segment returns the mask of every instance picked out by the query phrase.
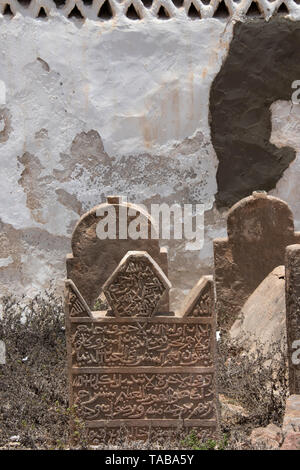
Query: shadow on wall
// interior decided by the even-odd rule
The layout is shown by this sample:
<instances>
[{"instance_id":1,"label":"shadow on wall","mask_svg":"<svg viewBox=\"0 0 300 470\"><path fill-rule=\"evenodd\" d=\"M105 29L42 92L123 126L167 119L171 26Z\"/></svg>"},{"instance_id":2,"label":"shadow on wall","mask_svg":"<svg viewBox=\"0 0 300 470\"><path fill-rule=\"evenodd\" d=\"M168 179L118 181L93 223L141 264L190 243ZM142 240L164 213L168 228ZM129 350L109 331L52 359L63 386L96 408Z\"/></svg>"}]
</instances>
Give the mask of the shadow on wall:
<instances>
[{"instance_id":1,"label":"shadow on wall","mask_svg":"<svg viewBox=\"0 0 300 470\"><path fill-rule=\"evenodd\" d=\"M278 17L267 22L257 19L235 25L234 32L228 55L220 71L213 82L210 93L210 109L212 142L219 161L217 176L218 192L216 198L218 207L228 207L257 189L269 191L274 188L276 184L295 157L295 151L288 147L278 148L269 142L272 130L270 106L276 100L291 100L293 81L300 79L300 52L297 46L300 41L300 24Z\"/></svg>"}]
</instances>

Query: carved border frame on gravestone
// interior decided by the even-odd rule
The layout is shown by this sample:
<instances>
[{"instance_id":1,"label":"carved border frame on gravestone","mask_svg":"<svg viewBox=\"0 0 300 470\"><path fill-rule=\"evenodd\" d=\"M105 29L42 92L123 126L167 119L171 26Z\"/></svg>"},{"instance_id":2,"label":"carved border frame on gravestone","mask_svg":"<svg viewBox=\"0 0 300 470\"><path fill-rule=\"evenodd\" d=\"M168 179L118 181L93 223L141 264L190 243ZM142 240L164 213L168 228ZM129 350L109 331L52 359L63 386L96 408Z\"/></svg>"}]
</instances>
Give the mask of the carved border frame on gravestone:
<instances>
[{"instance_id":1,"label":"carved border frame on gravestone","mask_svg":"<svg viewBox=\"0 0 300 470\"><path fill-rule=\"evenodd\" d=\"M66 280L66 324L68 357L70 406L77 405L79 413L87 427L89 444L98 445L109 442L125 430L129 439L146 439L149 434L155 439L175 438L179 433L181 438L193 429L200 439L216 438L218 431L218 412L216 402L215 363L215 323L214 302L205 297L205 301L201 300L202 291L204 287L202 282L197 294L194 289L192 302L194 306L210 305L210 310L202 312L197 307L190 311L189 306L177 316L127 317L107 317L105 312L91 312L87 307L84 311L83 299L73 282ZM206 279L210 287L203 290L213 296L212 279ZM74 293L77 298L77 309L74 309Z\"/></svg>"}]
</instances>

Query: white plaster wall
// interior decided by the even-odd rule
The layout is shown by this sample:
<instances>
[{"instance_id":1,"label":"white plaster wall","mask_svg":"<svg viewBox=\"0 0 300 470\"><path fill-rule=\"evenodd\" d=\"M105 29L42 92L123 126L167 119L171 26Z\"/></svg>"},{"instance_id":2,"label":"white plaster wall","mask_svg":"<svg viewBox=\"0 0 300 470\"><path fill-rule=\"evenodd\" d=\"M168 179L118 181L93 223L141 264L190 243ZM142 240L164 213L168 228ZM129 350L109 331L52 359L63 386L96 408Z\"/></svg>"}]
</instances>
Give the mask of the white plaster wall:
<instances>
[{"instance_id":1,"label":"white plaster wall","mask_svg":"<svg viewBox=\"0 0 300 470\"><path fill-rule=\"evenodd\" d=\"M208 120L208 100L210 86L227 52L232 34L232 25L214 18L198 22L173 19L163 22L156 19L134 22L124 18L103 23L87 20L83 23L71 22L58 14L46 22L18 15L11 20L0 18L0 114L0 155L1 162L0 185L0 292L30 293L49 285L50 281L60 282L65 276L65 256L70 250L70 237L76 221L82 213L104 200L105 195L115 193L128 196L128 200L148 204L153 202L205 203L208 218L205 246L200 252L186 252L182 242L170 242L170 277L174 287L174 299L191 286L212 264L212 238L224 234L224 224L213 208L214 196L217 190L215 177L217 161L210 139Z\"/></svg>"},{"instance_id":2,"label":"white plaster wall","mask_svg":"<svg viewBox=\"0 0 300 470\"><path fill-rule=\"evenodd\" d=\"M210 87L226 56L231 40L233 23L211 18L200 21L176 18L164 22L153 18L136 22L128 20L124 15L107 22L69 20L57 13L45 22L18 14L12 19L0 18L0 283L1 295L11 292L30 295L54 282L60 289L65 273L65 256L70 250L71 233L80 215L113 193L127 196L130 201L149 205L153 202L205 204L205 243L202 250L195 252L185 251L185 241L170 241L168 245L173 307L179 306L183 295L200 277L212 270L212 239L226 234L225 213L219 213L215 208L217 158L211 144L208 120L208 103ZM287 201L294 213L296 230L300 230L300 204L297 196L300 177L300 105L279 101L272 104L272 144L296 148L297 156L271 193Z\"/></svg>"}]
</instances>

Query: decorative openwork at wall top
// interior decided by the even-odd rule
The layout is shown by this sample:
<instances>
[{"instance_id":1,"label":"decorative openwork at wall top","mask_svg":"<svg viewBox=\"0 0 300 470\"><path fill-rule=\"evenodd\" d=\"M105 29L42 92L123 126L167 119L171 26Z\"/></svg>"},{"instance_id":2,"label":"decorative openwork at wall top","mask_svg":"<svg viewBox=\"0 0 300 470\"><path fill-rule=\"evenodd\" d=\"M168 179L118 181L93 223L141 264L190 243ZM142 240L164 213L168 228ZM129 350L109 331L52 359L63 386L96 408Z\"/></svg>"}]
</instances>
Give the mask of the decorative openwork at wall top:
<instances>
[{"instance_id":1,"label":"decorative openwork at wall top","mask_svg":"<svg viewBox=\"0 0 300 470\"><path fill-rule=\"evenodd\" d=\"M107 299L108 309L93 312L72 279L66 280L66 332L67 338L70 406L76 406L76 413L86 424L89 444L94 445L113 442L125 434L128 439L138 440L175 438L178 434L182 437L194 430L200 439L214 438L218 435L215 377L215 329L214 288L212 276L204 276L195 286L188 295L181 311L177 313L160 311L163 297L171 285L166 275L155 260L145 251L128 251L113 272L107 272L107 279L103 286L98 285ZM87 233L94 229L93 217L84 225ZM102 248L98 245L92 258L96 259Z\"/></svg>"},{"instance_id":2,"label":"decorative openwork at wall top","mask_svg":"<svg viewBox=\"0 0 300 470\"><path fill-rule=\"evenodd\" d=\"M277 0L273 1L263 0L254 1L250 0L128 0L115 0L0 0L0 13L5 17L12 17L18 13L35 18L44 19L59 14L69 19L82 20L87 19L99 21L106 21L123 18L130 21L139 20L169 20L173 18L194 20L214 17L220 19L262 16L267 19L276 14L290 15L290 19L300 19L300 9L299 0Z\"/></svg>"}]
</instances>

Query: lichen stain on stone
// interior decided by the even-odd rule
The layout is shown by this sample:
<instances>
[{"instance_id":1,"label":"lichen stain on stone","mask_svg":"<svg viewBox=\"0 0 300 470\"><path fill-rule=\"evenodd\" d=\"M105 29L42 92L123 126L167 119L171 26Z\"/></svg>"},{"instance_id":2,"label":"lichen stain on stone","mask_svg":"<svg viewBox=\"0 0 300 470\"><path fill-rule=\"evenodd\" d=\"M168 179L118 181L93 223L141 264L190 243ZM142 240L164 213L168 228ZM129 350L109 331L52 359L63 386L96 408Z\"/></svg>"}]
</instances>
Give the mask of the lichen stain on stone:
<instances>
[{"instance_id":1,"label":"lichen stain on stone","mask_svg":"<svg viewBox=\"0 0 300 470\"><path fill-rule=\"evenodd\" d=\"M0 108L0 143L4 143L7 141L12 130L11 123L11 116L9 110L6 108Z\"/></svg>"},{"instance_id":2,"label":"lichen stain on stone","mask_svg":"<svg viewBox=\"0 0 300 470\"><path fill-rule=\"evenodd\" d=\"M291 87L293 81L300 77L300 50L294 46L300 42L300 23L276 17L268 22L258 19L236 24L228 55L220 71L213 82L210 93L211 138L219 161L217 173L218 191L216 197L218 207L227 207L258 189L269 191L274 188L276 184L295 157L295 151L288 147L278 148L270 142L272 128L270 107L276 100L290 100L293 91Z\"/></svg>"}]
</instances>

